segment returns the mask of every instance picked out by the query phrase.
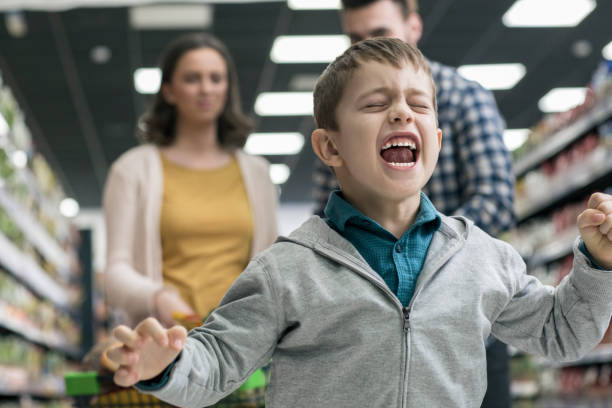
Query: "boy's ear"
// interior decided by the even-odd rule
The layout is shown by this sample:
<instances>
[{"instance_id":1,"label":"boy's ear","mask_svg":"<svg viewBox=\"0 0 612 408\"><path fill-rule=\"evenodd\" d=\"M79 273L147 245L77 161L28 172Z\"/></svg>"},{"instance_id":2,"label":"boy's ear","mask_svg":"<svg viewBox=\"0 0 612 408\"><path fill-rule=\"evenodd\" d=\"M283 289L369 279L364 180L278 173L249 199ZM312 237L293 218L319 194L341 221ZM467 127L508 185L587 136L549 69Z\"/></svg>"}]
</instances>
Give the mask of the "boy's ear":
<instances>
[{"instance_id":1,"label":"boy's ear","mask_svg":"<svg viewBox=\"0 0 612 408\"><path fill-rule=\"evenodd\" d=\"M332 132L326 129L318 128L312 132L311 141L313 150L323 163L331 167L338 167L342 165L342 160L337 149L334 141L331 135Z\"/></svg>"},{"instance_id":2,"label":"boy's ear","mask_svg":"<svg viewBox=\"0 0 612 408\"><path fill-rule=\"evenodd\" d=\"M437 130L437 134L439 150L441 149L442 138L443 136L442 131L439 127Z\"/></svg>"}]
</instances>

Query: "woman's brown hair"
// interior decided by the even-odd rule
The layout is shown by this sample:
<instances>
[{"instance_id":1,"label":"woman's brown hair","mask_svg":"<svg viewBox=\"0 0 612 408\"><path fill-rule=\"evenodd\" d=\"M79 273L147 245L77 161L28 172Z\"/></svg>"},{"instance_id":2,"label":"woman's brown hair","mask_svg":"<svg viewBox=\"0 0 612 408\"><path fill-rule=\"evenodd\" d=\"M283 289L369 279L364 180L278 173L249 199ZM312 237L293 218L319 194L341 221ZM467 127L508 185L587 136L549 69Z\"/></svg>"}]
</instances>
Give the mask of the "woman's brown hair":
<instances>
[{"instance_id":1,"label":"woman's brown hair","mask_svg":"<svg viewBox=\"0 0 612 408\"><path fill-rule=\"evenodd\" d=\"M167 46L160 61L160 68L162 72L162 83L169 83L180 58L189 51L201 48L209 48L218 52L226 63L228 78L228 92L225 106L218 119L217 134L219 143L222 147L237 148L242 148L252 129L252 122L242 111L241 106L237 70L229 52L225 45L218 39L212 35L200 33L195 33L179 37ZM149 110L141 117L138 134L143 141L161 146L171 145L175 140L176 108L165 100L160 87Z\"/></svg>"}]
</instances>

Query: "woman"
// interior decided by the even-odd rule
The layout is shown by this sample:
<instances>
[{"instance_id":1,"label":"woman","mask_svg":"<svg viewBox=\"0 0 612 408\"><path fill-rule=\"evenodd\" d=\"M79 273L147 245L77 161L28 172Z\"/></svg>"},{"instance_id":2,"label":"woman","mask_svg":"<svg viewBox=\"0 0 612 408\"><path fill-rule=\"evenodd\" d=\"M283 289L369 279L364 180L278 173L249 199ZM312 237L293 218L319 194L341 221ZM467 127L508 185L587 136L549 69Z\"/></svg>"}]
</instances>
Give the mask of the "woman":
<instances>
[{"instance_id":1,"label":"woman","mask_svg":"<svg viewBox=\"0 0 612 408\"><path fill-rule=\"evenodd\" d=\"M261 158L247 155L241 150L251 130L250 122L241 111L236 69L226 48L220 41L209 35L193 34L177 39L168 47L161 61L162 83L151 108L141 122L140 131L144 144L125 153L113 164L108 177L103 200L107 232L106 292L110 304L127 315L128 324L152 315L168 327L177 323L172 313L206 315L213 309L252 256L271 244L276 237L277 193L269 178L267 162Z\"/></svg>"}]
</instances>

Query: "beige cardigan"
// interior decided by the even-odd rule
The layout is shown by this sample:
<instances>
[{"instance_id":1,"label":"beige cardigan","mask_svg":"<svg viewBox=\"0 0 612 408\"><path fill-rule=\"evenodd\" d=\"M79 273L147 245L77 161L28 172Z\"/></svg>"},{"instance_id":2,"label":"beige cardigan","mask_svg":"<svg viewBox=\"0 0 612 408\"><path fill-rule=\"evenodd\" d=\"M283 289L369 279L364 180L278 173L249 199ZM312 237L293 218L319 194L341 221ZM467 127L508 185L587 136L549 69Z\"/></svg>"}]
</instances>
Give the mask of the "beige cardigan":
<instances>
[{"instance_id":1,"label":"beige cardigan","mask_svg":"<svg viewBox=\"0 0 612 408\"><path fill-rule=\"evenodd\" d=\"M107 299L110 305L125 313L128 324L132 324L154 314L153 294L162 287L162 264L160 228L160 217L163 188L163 173L158 148L153 145L142 145L126 152L111 166L106 184L103 199L107 239L107 261L104 275ZM272 244L276 238L277 232L276 218L277 202L277 192L269 177L268 164L264 159L246 154L238 149L236 155L242 174L253 214L254 230L251 251L251 257Z\"/></svg>"}]
</instances>

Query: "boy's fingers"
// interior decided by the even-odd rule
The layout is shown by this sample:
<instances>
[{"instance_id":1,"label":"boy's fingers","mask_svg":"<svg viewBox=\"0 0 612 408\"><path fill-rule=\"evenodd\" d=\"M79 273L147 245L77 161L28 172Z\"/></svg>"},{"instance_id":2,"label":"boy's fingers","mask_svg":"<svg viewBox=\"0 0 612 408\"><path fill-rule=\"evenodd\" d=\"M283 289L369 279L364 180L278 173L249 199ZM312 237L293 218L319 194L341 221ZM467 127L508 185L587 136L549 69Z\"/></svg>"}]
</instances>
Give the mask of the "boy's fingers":
<instances>
[{"instance_id":1,"label":"boy's fingers","mask_svg":"<svg viewBox=\"0 0 612 408\"><path fill-rule=\"evenodd\" d=\"M187 331L184 327L179 325L175 325L167 331L169 344L173 349L177 350L182 350L183 346L184 346L187 335Z\"/></svg>"},{"instance_id":2,"label":"boy's fingers","mask_svg":"<svg viewBox=\"0 0 612 408\"><path fill-rule=\"evenodd\" d=\"M121 325L116 327L113 331L113 337L125 345L129 347L133 348L137 345L138 341L138 335L135 331L124 325Z\"/></svg>"},{"instance_id":3,"label":"boy's fingers","mask_svg":"<svg viewBox=\"0 0 612 408\"><path fill-rule=\"evenodd\" d=\"M130 366L136 364L138 360L138 354L128 348L124 346L125 347L118 347L108 350L106 354L109 359L114 362L122 366Z\"/></svg>"},{"instance_id":4,"label":"boy's fingers","mask_svg":"<svg viewBox=\"0 0 612 408\"><path fill-rule=\"evenodd\" d=\"M157 319L150 317L141 322L136 326L135 330L139 335L144 336L148 336L152 337L157 344L163 347L168 346L168 338L166 330Z\"/></svg>"},{"instance_id":5,"label":"boy's fingers","mask_svg":"<svg viewBox=\"0 0 612 408\"><path fill-rule=\"evenodd\" d=\"M605 216L604 222L600 224L598 228L600 233L604 235L606 235L612 232L612 214L607 214L609 215Z\"/></svg>"},{"instance_id":6,"label":"boy's fingers","mask_svg":"<svg viewBox=\"0 0 612 408\"><path fill-rule=\"evenodd\" d=\"M597 227L603 223L606 219L605 215L601 212L597 210L593 209L587 209L580 214L577 219L577 225L580 229L592 227Z\"/></svg>"},{"instance_id":7,"label":"boy's fingers","mask_svg":"<svg viewBox=\"0 0 612 408\"><path fill-rule=\"evenodd\" d=\"M606 201L611 201L612 199L612 195L606 194L599 192L598 192L591 195L588 202L588 208L595 209L603 202Z\"/></svg>"},{"instance_id":8,"label":"boy's fingers","mask_svg":"<svg viewBox=\"0 0 612 408\"><path fill-rule=\"evenodd\" d=\"M138 374L134 371L132 371L127 368L122 366L115 373L113 379L116 384L123 387L129 387L133 385L139 381Z\"/></svg>"},{"instance_id":9,"label":"boy's fingers","mask_svg":"<svg viewBox=\"0 0 612 408\"><path fill-rule=\"evenodd\" d=\"M605 200L600 202L596 208L598 210L607 215L612 214L612 199L610 200Z\"/></svg>"}]
</instances>

